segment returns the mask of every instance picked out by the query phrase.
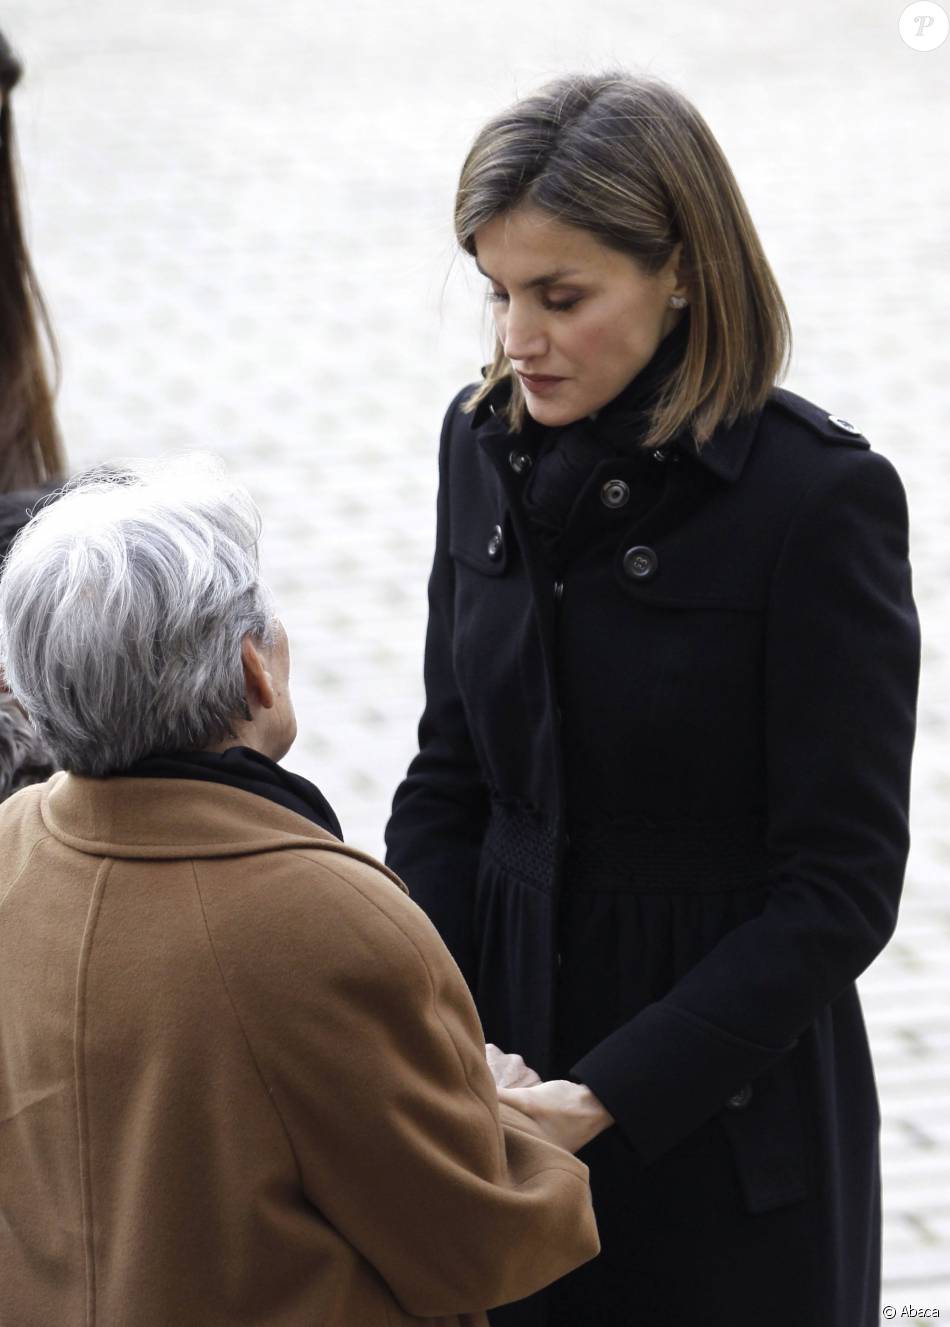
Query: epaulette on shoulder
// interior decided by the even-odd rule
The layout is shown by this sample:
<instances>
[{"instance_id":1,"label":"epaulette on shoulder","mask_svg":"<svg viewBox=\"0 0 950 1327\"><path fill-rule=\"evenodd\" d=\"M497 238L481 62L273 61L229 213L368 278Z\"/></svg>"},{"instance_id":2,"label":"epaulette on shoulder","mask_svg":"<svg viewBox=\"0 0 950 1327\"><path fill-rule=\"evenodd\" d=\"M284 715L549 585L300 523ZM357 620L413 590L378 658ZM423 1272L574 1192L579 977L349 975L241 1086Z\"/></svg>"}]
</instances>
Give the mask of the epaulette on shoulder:
<instances>
[{"instance_id":1,"label":"epaulette on shoulder","mask_svg":"<svg viewBox=\"0 0 950 1327\"><path fill-rule=\"evenodd\" d=\"M837 415L831 414L801 396L782 388L774 388L769 399L783 411L806 425L824 440L833 444L869 449L870 444L857 427L849 421Z\"/></svg>"}]
</instances>

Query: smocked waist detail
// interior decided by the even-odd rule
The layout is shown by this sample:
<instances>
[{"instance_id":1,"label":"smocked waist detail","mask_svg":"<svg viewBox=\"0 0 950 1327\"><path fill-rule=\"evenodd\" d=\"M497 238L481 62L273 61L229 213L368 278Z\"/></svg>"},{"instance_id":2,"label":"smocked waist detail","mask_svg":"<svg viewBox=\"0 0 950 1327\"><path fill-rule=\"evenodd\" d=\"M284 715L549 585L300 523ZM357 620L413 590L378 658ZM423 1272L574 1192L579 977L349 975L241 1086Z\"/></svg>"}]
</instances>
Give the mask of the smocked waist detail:
<instances>
[{"instance_id":1,"label":"smocked waist detail","mask_svg":"<svg viewBox=\"0 0 950 1327\"><path fill-rule=\"evenodd\" d=\"M764 887L768 871L764 821L761 817L708 821L665 818L661 821L640 817L574 829L564 862L564 888L579 892L612 892L708 894L737 892Z\"/></svg>"},{"instance_id":2,"label":"smocked waist detail","mask_svg":"<svg viewBox=\"0 0 950 1327\"><path fill-rule=\"evenodd\" d=\"M717 894L764 888L768 872L764 816L748 816L724 820L656 819L640 816L573 826L565 840L560 889L566 892ZM484 844L484 856L500 869L545 892L553 892L557 884L558 842L554 828L525 808L495 802L492 809Z\"/></svg>"}]
</instances>

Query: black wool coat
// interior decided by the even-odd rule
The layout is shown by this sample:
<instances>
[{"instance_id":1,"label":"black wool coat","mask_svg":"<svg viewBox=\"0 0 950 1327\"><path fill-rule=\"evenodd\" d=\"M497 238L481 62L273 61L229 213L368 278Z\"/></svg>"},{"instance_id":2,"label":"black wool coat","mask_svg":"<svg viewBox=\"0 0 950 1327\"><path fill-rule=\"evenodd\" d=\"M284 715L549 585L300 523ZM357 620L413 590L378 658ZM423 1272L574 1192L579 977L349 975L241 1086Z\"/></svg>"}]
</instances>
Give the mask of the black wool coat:
<instances>
[{"instance_id":1,"label":"black wool coat","mask_svg":"<svg viewBox=\"0 0 950 1327\"><path fill-rule=\"evenodd\" d=\"M572 1077L589 1085L618 1122L580 1154L589 1163L603 1254L552 1289L492 1316L497 1324L726 1324L762 1320L774 1327L871 1327L879 1316L878 1102L855 980L888 941L895 924L908 845L908 798L919 658L918 624L911 593L905 496L893 467L850 425L791 392L775 388L762 412L720 429L699 453L685 434L650 457L631 453L598 463L576 497L559 565L552 567L526 523L522 497L544 429L510 433L496 404L461 413L468 387L451 404L442 429L436 553L431 577L420 748L394 798L386 858L436 924L473 989L487 1039L521 1055L543 1076Z\"/></svg>"}]
</instances>

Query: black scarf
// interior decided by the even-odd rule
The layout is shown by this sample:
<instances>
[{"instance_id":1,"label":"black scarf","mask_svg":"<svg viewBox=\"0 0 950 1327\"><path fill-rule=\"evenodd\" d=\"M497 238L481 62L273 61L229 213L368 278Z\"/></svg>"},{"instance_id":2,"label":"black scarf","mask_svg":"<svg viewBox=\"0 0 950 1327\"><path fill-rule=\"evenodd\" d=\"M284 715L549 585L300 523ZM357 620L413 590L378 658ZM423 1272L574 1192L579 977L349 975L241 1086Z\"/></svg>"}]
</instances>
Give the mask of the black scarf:
<instances>
[{"instance_id":1,"label":"black scarf","mask_svg":"<svg viewBox=\"0 0 950 1327\"><path fill-rule=\"evenodd\" d=\"M575 500L591 472L601 461L621 455L641 463L640 472L647 486L661 478L650 455L640 444L649 426L651 413L664 383L685 352L688 339L688 312L661 342L651 359L626 387L593 418L586 417L557 429L535 424L530 432L538 441L538 451L523 493L523 505L529 523L549 553L555 553Z\"/></svg>"},{"instance_id":2,"label":"black scarf","mask_svg":"<svg viewBox=\"0 0 950 1327\"><path fill-rule=\"evenodd\" d=\"M302 816L342 840L342 831L337 817L322 793L306 779L287 771L268 757L252 748L237 746L220 753L206 752L178 752L145 757L117 774L126 777L191 779L221 783L257 794Z\"/></svg>"}]
</instances>

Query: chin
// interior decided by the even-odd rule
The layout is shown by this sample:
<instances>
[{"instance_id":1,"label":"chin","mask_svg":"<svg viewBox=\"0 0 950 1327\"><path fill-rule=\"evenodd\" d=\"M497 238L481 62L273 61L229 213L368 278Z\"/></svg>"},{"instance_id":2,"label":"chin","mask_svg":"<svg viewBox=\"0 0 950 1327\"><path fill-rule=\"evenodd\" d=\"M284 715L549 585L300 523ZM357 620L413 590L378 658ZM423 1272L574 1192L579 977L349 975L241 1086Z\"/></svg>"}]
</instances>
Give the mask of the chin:
<instances>
[{"instance_id":1,"label":"chin","mask_svg":"<svg viewBox=\"0 0 950 1327\"><path fill-rule=\"evenodd\" d=\"M526 396L526 407L531 418L541 425L549 427L562 427L576 421L589 412L543 400L533 401Z\"/></svg>"}]
</instances>

